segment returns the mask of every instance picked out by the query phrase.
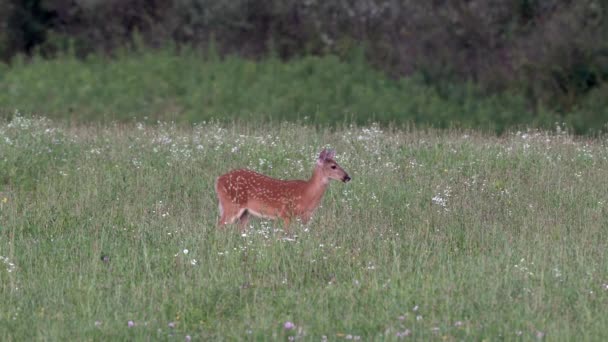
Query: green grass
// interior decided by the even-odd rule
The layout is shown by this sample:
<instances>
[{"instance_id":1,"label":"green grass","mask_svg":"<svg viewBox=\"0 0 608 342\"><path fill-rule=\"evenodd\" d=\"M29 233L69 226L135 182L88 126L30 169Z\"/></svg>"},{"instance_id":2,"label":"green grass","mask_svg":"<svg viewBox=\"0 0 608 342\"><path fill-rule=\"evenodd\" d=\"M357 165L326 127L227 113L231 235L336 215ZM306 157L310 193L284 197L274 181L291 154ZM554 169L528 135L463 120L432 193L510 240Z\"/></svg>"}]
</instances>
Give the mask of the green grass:
<instances>
[{"instance_id":1,"label":"green grass","mask_svg":"<svg viewBox=\"0 0 608 342\"><path fill-rule=\"evenodd\" d=\"M305 57L284 62L273 58L255 61L235 57L219 58L213 54L205 55L191 51L165 50L121 54L112 60L94 56L84 60L68 56L50 60L35 58L30 61L16 60L9 66L0 64L0 114L9 117L16 111L79 122L131 122L145 119L182 122L221 121L307 122L322 125L340 126L345 123L367 124L371 121L402 126L414 123L419 126L475 128L499 132L518 125L552 127L556 121L562 121L557 114L544 111L532 113L524 97L519 94L502 94L486 96L472 84L444 87L440 92L417 77L392 79L363 62L363 57L341 62L337 57ZM584 125L588 118L578 124Z\"/></svg>"},{"instance_id":2,"label":"green grass","mask_svg":"<svg viewBox=\"0 0 608 342\"><path fill-rule=\"evenodd\" d=\"M17 117L0 125L0 339L5 341L42 340L185 340L286 340L290 335L302 340L355 340L396 340L400 339L433 340L534 340L541 334L548 340L606 340L608 336L608 257L607 242L608 152L605 139L577 140L567 134L515 133L498 138L465 131L389 131L376 126L317 130L294 124L237 125L201 124L193 126L131 124L66 126L43 119ZM255 220L244 236L235 228L216 230L217 204L213 188L216 177L234 167L248 167L278 178L308 178L316 155L324 145L338 149L337 160L354 179L348 184L333 182L310 226L293 225L286 237L280 224ZM292 331L282 328L288 320L297 326Z\"/></svg>"}]
</instances>

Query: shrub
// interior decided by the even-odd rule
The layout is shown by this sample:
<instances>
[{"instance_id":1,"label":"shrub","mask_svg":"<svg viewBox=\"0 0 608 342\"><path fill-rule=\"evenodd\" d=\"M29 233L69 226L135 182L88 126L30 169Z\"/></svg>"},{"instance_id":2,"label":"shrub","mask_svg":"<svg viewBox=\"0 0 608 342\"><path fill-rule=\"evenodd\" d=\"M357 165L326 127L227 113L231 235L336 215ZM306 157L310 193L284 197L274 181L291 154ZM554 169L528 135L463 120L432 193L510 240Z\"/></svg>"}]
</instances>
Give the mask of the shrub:
<instances>
[{"instance_id":1,"label":"shrub","mask_svg":"<svg viewBox=\"0 0 608 342\"><path fill-rule=\"evenodd\" d=\"M366 59L374 66L396 78L421 74L424 81L439 90L454 83L473 82L485 97L505 91L526 94L526 112L532 115L527 121L538 119L540 108L547 108L560 113L571 113L588 94L608 78L608 37L607 4L599 1L520 0L419 1L357 0L352 1L244 0L227 1L219 0L111 0L107 1L89 0L0 0L0 27L7 28L0 33L0 54L6 59L21 52L52 56L70 49L82 57L92 53L115 54L126 47L160 47L171 46L205 49L213 41L220 54L259 58L275 56L285 59L311 55L333 54L347 60L352 52L364 46Z\"/></svg>"}]
</instances>

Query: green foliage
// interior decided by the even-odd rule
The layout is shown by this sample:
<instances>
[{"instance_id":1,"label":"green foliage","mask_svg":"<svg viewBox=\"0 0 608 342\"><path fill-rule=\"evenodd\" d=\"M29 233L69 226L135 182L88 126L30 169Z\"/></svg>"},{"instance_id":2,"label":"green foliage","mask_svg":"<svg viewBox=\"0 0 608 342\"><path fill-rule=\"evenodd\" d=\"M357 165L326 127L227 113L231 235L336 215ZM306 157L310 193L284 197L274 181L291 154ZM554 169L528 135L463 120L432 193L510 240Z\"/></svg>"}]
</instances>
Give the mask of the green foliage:
<instances>
[{"instance_id":1,"label":"green foliage","mask_svg":"<svg viewBox=\"0 0 608 342\"><path fill-rule=\"evenodd\" d=\"M591 91L580 104L574 107L565 119L575 130L580 132L591 131L608 130L608 117L607 113L608 103L608 98L606 94L608 90L608 86L605 84Z\"/></svg>"},{"instance_id":2,"label":"green foliage","mask_svg":"<svg viewBox=\"0 0 608 342\"><path fill-rule=\"evenodd\" d=\"M212 120L299 121L322 125L329 124L336 126L351 122L360 123L379 122L385 124L433 126L438 127L474 127L501 133L513 126L551 127L560 118L550 112L544 117L535 115L528 107L524 97L516 93L486 95L473 84L447 86L440 89L427 85L417 77L391 79L367 65L360 55L354 55L349 62L343 62L335 57L305 57L285 62L272 58L256 62L236 57L220 58L212 51L207 56L190 50L177 51L168 48L158 51L144 49L138 52L123 52L115 58L109 59L93 56L83 60L68 55L55 59L36 58L31 61L15 60L0 77L0 111L9 116L16 110L79 122L96 121L122 121L156 119L184 122L196 122Z\"/></svg>"},{"instance_id":3,"label":"green foliage","mask_svg":"<svg viewBox=\"0 0 608 342\"><path fill-rule=\"evenodd\" d=\"M335 55L343 57L360 46L365 46L365 57L375 67L396 77L423 74L432 86L443 87L448 82L464 82L473 80L484 93L498 94L502 91L525 92L528 105L545 107L560 112L568 112L585 101L586 95L607 80L608 76L608 2L593 0L577 1L543 0L402 1L384 0L322 1L278 0L130 0L92 1L88 0L0 0L0 58L7 61L21 54L52 57L71 49L80 57L95 53L109 55L135 44L156 48L168 45L205 50L213 40L221 55L260 58L272 56L288 59L309 55Z\"/></svg>"},{"instance_id":4,"label":"green foliage","mask_svg":"<svg viewBox=\"0 0 608 342\"><path fill-rule=\"evenodd\" d=\"M418 340L534 340L539 338L573 340L606 340L608 292L606 205L608 156L605 139L578 140L569 135L528 131L497 138L464 131L383 130L378 126L319 129L293 124L200 124L188 127L163 124L65 126L45 120L16 117L0 127L0 238L0 340L185 340L285 340L291 335L303 340L340 339L393 340L406 335ZM247 167L280 178L308 178L318 151L328 144L338 150L337 160L354 179L348 184L333 182L308 228L295 223L285 235L281 226L256 219L244 235L235 227L216 229L218 210L213 188L216 177L234 167ZM296 325L291 331L283 327L288 320Z\"/></svg>"}]
</instances>

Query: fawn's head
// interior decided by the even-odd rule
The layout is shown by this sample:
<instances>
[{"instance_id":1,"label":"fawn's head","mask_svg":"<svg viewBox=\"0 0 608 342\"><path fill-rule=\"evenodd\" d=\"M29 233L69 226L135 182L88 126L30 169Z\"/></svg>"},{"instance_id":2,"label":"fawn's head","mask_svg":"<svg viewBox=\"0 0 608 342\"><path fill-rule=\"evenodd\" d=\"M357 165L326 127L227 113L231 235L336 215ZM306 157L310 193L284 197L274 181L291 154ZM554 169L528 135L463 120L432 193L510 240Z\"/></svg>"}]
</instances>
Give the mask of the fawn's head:
<instances>
[{"instance_id":1,"label":"fawn's head","mask_svg":"<svg viewBox=\"0 0 608 342\"><path fill-rule=\"evenodd\" d=\"M321 171L323 175L330 179L340 180L346 183L352 179L349 176L337 163L333 158L335 157L335 150L330 150L324 149L320 154L317 160L317 168Z\"/></svg>"}]
</instances>

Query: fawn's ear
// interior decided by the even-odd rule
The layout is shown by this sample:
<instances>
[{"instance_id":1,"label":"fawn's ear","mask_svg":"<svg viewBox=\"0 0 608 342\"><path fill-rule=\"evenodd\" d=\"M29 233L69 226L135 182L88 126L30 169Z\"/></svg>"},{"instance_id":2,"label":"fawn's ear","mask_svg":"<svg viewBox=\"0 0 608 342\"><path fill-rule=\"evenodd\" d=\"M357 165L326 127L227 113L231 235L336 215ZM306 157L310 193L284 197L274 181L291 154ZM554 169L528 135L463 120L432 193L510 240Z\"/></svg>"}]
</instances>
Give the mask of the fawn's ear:
<instances>
[{"instance_id":1,"label":"fawn's ear","mask_svg":"<svg viewBox=\"0 0 608 342\"><path fill-rule=\"evenodd\" d=\"M323 149L323 150L320 154L318 160L319 163L324 162L328 160L333 159L335 156L335 152L333 149L327 150L328 149Z\"/></svg>"},{"instance_id":2,"label":"fawn's ear","mask_svg":"<svg viewBox=\"0 0 608 342\"><path fill-rule=\"evenodd\" d=\"M326 148L325 150L324 148L319 155L317 162L320 164L324 162L326 158L327 152Z\"/></svg>"}]
</instances>

